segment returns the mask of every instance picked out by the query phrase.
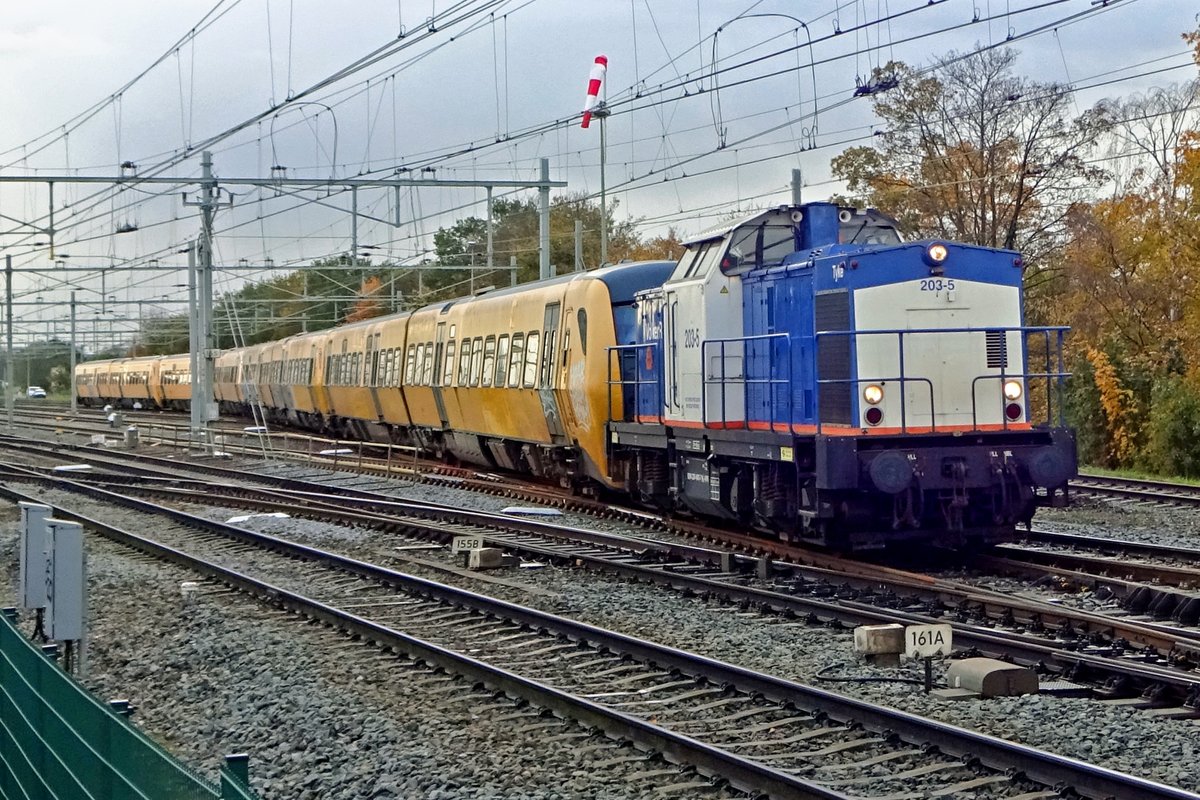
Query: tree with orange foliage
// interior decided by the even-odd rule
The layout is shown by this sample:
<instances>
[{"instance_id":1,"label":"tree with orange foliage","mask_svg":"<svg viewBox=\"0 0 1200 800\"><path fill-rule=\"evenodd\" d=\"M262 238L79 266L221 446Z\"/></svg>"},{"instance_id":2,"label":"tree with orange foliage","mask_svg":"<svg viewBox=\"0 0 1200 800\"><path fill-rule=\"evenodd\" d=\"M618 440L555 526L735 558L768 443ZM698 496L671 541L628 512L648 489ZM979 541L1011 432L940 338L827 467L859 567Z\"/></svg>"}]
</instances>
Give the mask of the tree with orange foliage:
<instances>
[{"instance_id":1,"label":"tree with orange foliage","mask_svg":"<svg viewBox=\"0 0 1200 800\"><path fill-rule=\"evenodd\" d=\"M1065 278L1041 310L1048 322L1072 325L1077 376L1071 393L1073 420L1080 429L1081 455L1111 466L1134 467L1172 474L1200 473L1200 141L1194 109L1200 101L1199 79L1099 104L1096 111L1104 118L1112 152L1119 154L1111 197L1073 205L1067 218L1068 242L1058 266ZM1184 37L1195 46L1200 65L1199 32Z\"/></svg>"},{"instance_id":2,"label":"tree with orange foliage","mask_svg":"<svg viewBox=\"0 0 1200 800\"><path fill-rule=\"evenodd\" d=\"M387 312L387 307L380 297L380 293L383 283L378 275L370 275L362 283L358 293L359 299L355 302L350 311L345 317L346 322L356 322L382 315Z\"/></svg>"},{"instance_id":3,"label":"tree with orange foliage","mask_svg":"<svg viewBox=\"0 0 1200 800\"><path fill-rule=\"evenodd\" d=\"M615 260L641 261L646 260L678 260L682 255L685 248L676 228L671 226L666 234L643 242L635 242L613 253Z\"/></svg>"}]
</instances>

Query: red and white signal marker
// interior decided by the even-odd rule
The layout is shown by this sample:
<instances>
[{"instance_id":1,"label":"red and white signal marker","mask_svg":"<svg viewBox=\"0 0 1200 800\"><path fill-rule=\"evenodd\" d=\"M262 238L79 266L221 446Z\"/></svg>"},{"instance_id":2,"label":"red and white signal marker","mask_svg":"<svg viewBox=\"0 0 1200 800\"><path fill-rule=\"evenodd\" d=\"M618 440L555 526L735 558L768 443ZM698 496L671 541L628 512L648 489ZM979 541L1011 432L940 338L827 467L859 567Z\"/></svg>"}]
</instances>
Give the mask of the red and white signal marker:
<instances>
[{"instance_id":1,"label":"red and white signal marker","mask_svg":"<svg viewBox=\"0 0 1200 800\"><path fill-rule=\"evenodd\" d=\"M601 86L606 73L608 61L607 57L599 54L595 59L589 78L587 93L583 113L581 128L588 128L592 117L592 111L598 101Z\"/></svg>"}]
</instances>

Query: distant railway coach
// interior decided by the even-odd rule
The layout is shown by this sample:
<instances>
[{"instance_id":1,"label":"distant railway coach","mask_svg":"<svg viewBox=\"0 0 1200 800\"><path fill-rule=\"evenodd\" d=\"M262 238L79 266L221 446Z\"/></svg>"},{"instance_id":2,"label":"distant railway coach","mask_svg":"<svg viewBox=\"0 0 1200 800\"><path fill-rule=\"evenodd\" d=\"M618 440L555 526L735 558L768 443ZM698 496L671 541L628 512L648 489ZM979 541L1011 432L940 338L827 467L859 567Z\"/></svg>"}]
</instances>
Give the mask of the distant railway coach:
<instances>
[{"instance_id":1,"label":"distant railway coach","mask_svg":"<svg viewBox=\"0 0 1200 800\"><path fill-rule=\"evenodd\" d=\"M902 242L892 221L878 213L815 203L771 209L693 238L679 262L640 262L573 274L222 353L215 362L215 399L225 411L249 412L339 436L407 443L444 458L536 475L588 492L627 492L646 504L738 522L786 538L856 549L919 539L956 546L1005 539L1041 505L1065 502L1067 481L1075 472L1074 434L1062 423L1063 329L1023 325L1022 262L1018 253L942 241ZM80 400L180 406L191 391L186 356L82 363L76 376Z\"/></svg>"}]
</instances>

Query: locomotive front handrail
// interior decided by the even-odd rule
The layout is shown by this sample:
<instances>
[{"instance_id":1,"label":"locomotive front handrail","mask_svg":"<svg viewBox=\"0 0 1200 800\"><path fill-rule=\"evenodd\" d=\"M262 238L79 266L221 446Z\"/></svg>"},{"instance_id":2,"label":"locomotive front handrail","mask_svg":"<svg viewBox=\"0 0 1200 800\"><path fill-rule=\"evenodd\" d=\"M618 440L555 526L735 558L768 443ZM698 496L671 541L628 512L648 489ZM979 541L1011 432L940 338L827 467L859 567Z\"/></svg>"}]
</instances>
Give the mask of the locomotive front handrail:
<instances>
[{"instance_id":1,"label":"locomotive front handrail","mask_svg":"<svg viewBox=\"0 0 1200 800\"><path fill-rule=\"evenodd\" d=\"M971 426L974 431L979 429L978 411L975 391L979 380L1017 378L1032 379L1044 379L1046 383L1046 419L1049 424L1054 418L1054 394L1059 395L1058 420L1060 426L1065 425L1064 381L1071 374L1065 371L1063 352L1065 333L1069 330L1069 326L996 326L957 328L934 328L847 330L833 330L817 331L815 336L818 346L822 338L847 337L852 342L853 360L857 361L857 338L864 336L896 336L900 376L888 378L860 376L848 379L817 379L816 385L855 384L894 381L901 382L901 431L908 433L907 394L904 390L905 382L918 379L905 375L905 335L993 333L1004 335L1015 332L1022 334L1022 359L1028 361L1028 336L1040 334L1044 338L1047 372L1029 372L1025 368L1018 373L1008 372L1006 364L1001 364L999 374L980 375L972 381L972 403ZM930 385L929 432L935 432L937 427L932 379L921 378ZM1058 371L1048 371L1052 360L1050 335L1055 333ZM817 392L816 429L820 433L825 422L820 410L820 393ZM1005 430L1012 424L1002 408L1000 415ZM1027 419L1033 415L1028 399L1024 406ZM1052 392L1051 382L1055 384L1056 392ZM851 427L859 427L853 421Z\"/></svg>"},{"instance_id":2,"label":"locomotive front handrail","mask_svg":"<svg viewBox=\"0 0 1200 800\"><path fill-rule=\"evenodd\" d=\"M862 384L897 382L901 384L901 431L907 434L906 407L907 397L904 390L906 382L924 383L928 386L930 398L930 432L936 431L936 416L934 388L932 379L925 377L906 377L902 375L893 377L877 377L837 379L819 379L815 382L819 385ZM820 417L818 408L817 425L817 433L821 432L823 422ZM852 427L861 427L854 424ZM903 364L900 371L903 372Z\"/></svg>"}]
</instances>

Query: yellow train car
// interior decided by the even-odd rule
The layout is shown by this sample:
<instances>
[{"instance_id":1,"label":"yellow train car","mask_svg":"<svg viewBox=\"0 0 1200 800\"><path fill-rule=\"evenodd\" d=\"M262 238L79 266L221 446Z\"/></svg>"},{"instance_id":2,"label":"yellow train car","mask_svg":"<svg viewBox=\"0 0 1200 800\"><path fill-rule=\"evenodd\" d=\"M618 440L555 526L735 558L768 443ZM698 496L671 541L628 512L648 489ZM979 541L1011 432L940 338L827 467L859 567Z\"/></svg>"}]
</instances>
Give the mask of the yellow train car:
<instances>
[{"instance_id":1,"label":"yellow train car","mask_svg":"<svg viewBox=\"0 0 1200 800\"><path fill-rule=\"evenodd\" d=\"M259 394L263 407L269 411L268 419L281 420L286 419L288 409L290 405L290 391L284 388L283 379L284 346L282 341L261 344L259 352Z\"/></svg>"},{"instance_id":2,"label":"yellow train car","mask_svg":"<svg viewBox=\"0 0 1200 800\"><path fill-rule=\"evenodd\" d=\"M280 393L286 400L286 407L280 411L288 422L302 426L320 428L323 415L316 403L316 393L313 386L313 378L318 338L318 334L299 334L281 341Z\"/></svg>"},{"instance_id":3,"label":"yellow train car","mask_svg":"<svg viewBox=\"0 0 1200 800\"><path fill-rule=\"evenodd\" d=\"M152 388L152 393L157 390L157 402L160 407L173 410L186 410L190 407L192 375L191 371L190 354L163 357L159 366L159 385Z\"/></svg>"},{"instance_id":4,"label":"yellow train car","mask_svg":"<svg viewBox=\"0 0 1200 800\"><path fill-rule=\"evenodd\" d=\"M375 336L368 337L368 331L372 329L373 319L324 331L324 388L328 396L329 408L326 425L334 434L383 441L389 441L389 433L382 423L382 413L373 391L367 384L368 366L373 360Z\"/></svg>"},{"instance_id":5,"label":"yellow train car","mask_svg":"<svg viewBox=\"0 0 1200 800\"><path fill-rule=\"evenodd\" d=\"M619 484L608 475L605 434L609 410L621 413L620 392L610 383L608 347L634 341L636 322L633 293L662 283L674 267L673 262L641 262L566 276L419 309L410 318L405 352L404 393L419 441L464 461L500 467L557 479L565 484L593 481L610 486Z\"/></svg>"},{"instance_id":6,"label":"yellow train car","mask_svg":"<svg viewBox=\"0 0 1200 800\"><path fill-rule=\"evenodd\" d=\"M74 378L75 392L78 403L87 406L99 405L99 388L97 384L97 377L102 365L106 366L106 362L86 362L76 364Z\"/></svg>"},{"instance_id":7,"label":"yellow train car","mask_svg":"<svg viewBox=\"0 0 1200 800\"><path fill-rule=\"evenodd\" d=\"M159 364L161 356L123 358L113 363L112 372L116 378L120 403L128 407L148 407L156 404L151 388L159 383Z\"/></svg>"},{"instance_id":8,"label":"yellow train car","mask_svg":"<svg viewBox=\"0 0 1200 800\"><path fill-rule=\"evenodd\" d=\"M407 431L411 424L403 389L405 343L410 314L402 313L371 319L366 331L367 351L367 374L366 381L380 414L380 418L389 435L397 441L408 441Z\"/></svg>"},{"instance_id":9,"label":"yellow train car","mask_svg":"<svg viewBox=\"0 0 1200 800\"><path fill-rule=\"evenodd\" d=\"M114 371L114 366L117 360L106 360L93 363L91 367L93 371L93 383L95 387L93 398L96 405L106 405L120 402L121 398L120 393L119 375Z\"/></svg>"},{"instance_id":10,"label":"yellow train car","mask_svg":"<svg viewBox=\"0 0 1200 800\"><path fill-rule=\"evenodd\" d=\"M220 409L227 412L232 412L240 407L243 402L243 398L239 385L243 352L240 348L223 351L214 361L214 395Z\"/></svg>"}]
</instances>

